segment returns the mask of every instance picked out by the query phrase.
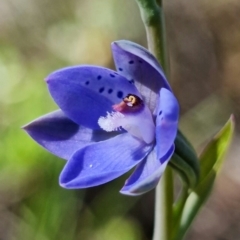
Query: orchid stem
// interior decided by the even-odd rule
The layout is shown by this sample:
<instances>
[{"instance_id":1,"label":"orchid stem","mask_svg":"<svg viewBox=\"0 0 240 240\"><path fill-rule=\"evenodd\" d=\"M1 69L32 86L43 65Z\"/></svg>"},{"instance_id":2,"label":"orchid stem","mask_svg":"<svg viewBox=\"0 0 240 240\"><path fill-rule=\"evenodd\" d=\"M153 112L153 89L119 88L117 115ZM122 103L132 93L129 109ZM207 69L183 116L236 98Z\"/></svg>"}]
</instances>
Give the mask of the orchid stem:
<instances>
[{"instance_id":1,"label":"orchid stem","mask_svg":"<svg viewBox=\"0 0 240 240\"><path fill-rule=\"evenodd\" d=\"M145 26L147 38L148 46L149 49L155 56L161 64L166 73L168 73L168 69L167 64L168 66L166 41L165 26L165 22L163 8L155 0L136 0L140 9L141 16Z\"/></svg>"},{"instance_id":2,"label":"orchid stem","mask_svg":"<svg viewBox=\"0 0 240 240\"><path fill-rule=\"evenodd\" d=\"M183 183L183 188L182 186L181 194L178 200L173 209L174 223L173 221L171 235L171 240L179 240L182 238L180 237L179 236L179 231L180 223L183 211L187 198L189 195L188 191L188 187Z\"/></svg>"},{"instance_id":3,"label":"orchid stem","mask_svg":"<svg viewBox=\"0 0 240 240\"><path fill-rule=\"evenodd\" d=\"M153 240L169 240L171 236L172 220L172 214L173 192L173 182L172 171L170 167L167 167L167 168L159 183L156 188L155 199L155 212L154 227Z\"/></svg>"},{"instance_id":4,"label":"orchid stem","mask_svg":"<svg viewBox=\"0 0 240 240\"><path fill-rule=\"evenodd\" d=\"M162 1L150 0L136 0L141 12L141 16L145 26L149 50L154 54L157 59L161 64L167 76L169 72L167 55L166 36L165 27L164 14L162 6ZM153 240L170 240L171 229L173 213L172 214L173 196L173 181L172 170L168 166L160 182L156 188L155 201L155 216L154 227Z\"/></svg>"}]
</instances>

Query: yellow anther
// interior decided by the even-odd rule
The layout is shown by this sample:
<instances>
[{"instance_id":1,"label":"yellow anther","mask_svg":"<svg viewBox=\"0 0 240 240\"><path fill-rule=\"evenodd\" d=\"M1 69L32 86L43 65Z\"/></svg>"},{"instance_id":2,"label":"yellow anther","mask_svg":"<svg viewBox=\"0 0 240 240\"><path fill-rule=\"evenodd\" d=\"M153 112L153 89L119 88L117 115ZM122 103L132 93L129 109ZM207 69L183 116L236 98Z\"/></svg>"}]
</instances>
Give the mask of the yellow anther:
<instances>
[{"instance_id":1,"label":"yellow anther","mask_svg":"<svg viewBox=\"0 0 240 240\"><path fill-rule=\"evenodd\" d=\"M128 94L130 95L127 95L123 100L125 101L123 102L130 103L133 105L131 106L139 105L141 103L141 99L138 97L134 95Z\"/></svg>"}]
</instances>

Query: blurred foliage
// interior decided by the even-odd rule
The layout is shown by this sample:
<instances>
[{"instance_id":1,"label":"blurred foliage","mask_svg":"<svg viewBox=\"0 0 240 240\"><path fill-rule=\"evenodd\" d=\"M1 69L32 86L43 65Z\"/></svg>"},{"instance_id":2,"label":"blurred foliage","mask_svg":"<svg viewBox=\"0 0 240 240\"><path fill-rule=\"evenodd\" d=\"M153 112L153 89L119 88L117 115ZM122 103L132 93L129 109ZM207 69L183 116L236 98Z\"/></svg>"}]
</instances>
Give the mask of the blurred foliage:
<instances>
[{"instance_id":1,"label":"blurred foliage","mask_svg":"<svg viewBox=\"0 0 240 240\"><path fill-rule=\"evenodd\" d=\"M67 65L83 63L105 65L111 64L110 42L119 36L126 24L126 18L117 10L116 1L103 1L99 3L93 0L91 4L87 1L39 1L19 0L17 1L1 1L0 6L0 106L0 132L1 136L0 147L0 239L11 240L27 239L36 240L69 240L82 239L86 240L111 239L141 239L143 235L137 220L127 215L129 211L138 199L121 196L118 192L124 181L124 177L106 187L94 188L87 193L83 190L75 191L70 191L60 188L58 184L58 177L64 163L44 150L35 143L21 130L21 126L31 120L41 115L57 108L50 97L43 81L44 77L53 70ZM128 11L128 16L132 19L131 32L126 32L126 37L137 35L142 31L132 26L141 19L138 15L132 17ZM126 0L125 12L128 6L132 8L135 4L129 4ZM113 13L117 11L118 19Z\"/></svg>"},{"instance_id":2,"label":"blurred foliage","mask_svg":"<svg viewBox=\"0 0 240 240\"><path fill-rule=\"evenodd\" d=\"M200 209L204 204L208 198L212 190L216 178L219 174L223 164L226 154L228 150L233 137L234 131L234 120L232 115L225 125L214 137L207 145L199 157L200 161L200 176L198 184L191 190L186 194L184 191L184 198L186 198L184 205L177 211L183 211L179 222L180 229L176 233L173 239L183 239L183 237L187 231Z\"/></svg>"},{"instance_id":3,"label":"blurred foliage","mask_svg":"<svg viewBox=\"0 0 240 240\"><path fill-rule=\"evenodd\" d=\"M0 166L0 239L9 240L113 240L144 240L151 239L153 211L153 191L141 197L132 198L120 195L118 191L124 183L125 176L106 185L86 190L66 190L58 187L58 176L65 162L48 153L35 143L21 130L21 126L37 117L57 108L48 93L43 80L51 71L65 66L85 63L113 67L109 43L117 39L128 39L146 46L145 34L137 6L134 0L90 0L54 0L1 0L0 5ZM196 147L200 145L222 125L231 110L227 97L223 99L220 90L222 86L218 75L225 69L223 60L214 62L217 57L221 56L221 41L216 41L225 34L212 36L209 32L214 33L222 32L215 20L221 12L219 7L216 15L208 15L207 21L211 22L211 29L206 28L206 21L196 13L206 13L213 5L203 11L198 11L208 4L204 0L191 3L187 1L168 1L166 5L167 21L171 62L171 80L184 112L197 105L181 119L181 127ZM231 66L231 59L225 49L224 56L228 56L228 68L234 76ZM218 43L218 54L216 58L212 39ZM237 81L230 81L227 89L234 89L234 97L237 90L230 84ZM228 76L226 71L221 76L225 76L224 84ZM227 38L229 46L231 38ZM203 3L199 9L199 2Z\"/></svg>"}]
</instances>

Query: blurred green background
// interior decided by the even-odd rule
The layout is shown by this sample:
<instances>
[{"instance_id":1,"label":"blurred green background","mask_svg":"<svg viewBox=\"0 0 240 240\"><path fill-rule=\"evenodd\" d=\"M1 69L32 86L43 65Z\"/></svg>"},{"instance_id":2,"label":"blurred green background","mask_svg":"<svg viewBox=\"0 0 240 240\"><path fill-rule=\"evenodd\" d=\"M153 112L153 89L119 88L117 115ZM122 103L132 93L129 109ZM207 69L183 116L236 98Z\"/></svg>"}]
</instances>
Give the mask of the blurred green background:
<instances>
[{"instance_id":1,"label":"blurred green background","mask_svg":"<svg viewBox=\"0 0 240 240\"><path fill-rule=\"evenodd\" d=\"M110 48L110 42L120 39L128 39L146 46L146 37L135 0L53 0L1 0L0 5L0 179L0 240L150 240L152 235L154 200L154 190L140 197L128 197L119 194L119 190L127 177L126 175L105 185L85 190L66 190L59 187L58 176L65 162L50 154L35 143L21 130L21 126L37 117L57 108L50 97L43 80L51 71L68 65L93 64L114 68ZM240 2L236 0L221 0L213 2L205 0L165 0L164 4L166 15L167 33L171 72L170 81L180 102L182 115L180 127L199 151L228 118L231 112L235 113L236 123L240 117L240 19ZM240 238L240 190L239 136L238 131L222 172L215 186L212 196L200 213L186 239L207 240L234 240Z\"/></svg>"}]
</instances>

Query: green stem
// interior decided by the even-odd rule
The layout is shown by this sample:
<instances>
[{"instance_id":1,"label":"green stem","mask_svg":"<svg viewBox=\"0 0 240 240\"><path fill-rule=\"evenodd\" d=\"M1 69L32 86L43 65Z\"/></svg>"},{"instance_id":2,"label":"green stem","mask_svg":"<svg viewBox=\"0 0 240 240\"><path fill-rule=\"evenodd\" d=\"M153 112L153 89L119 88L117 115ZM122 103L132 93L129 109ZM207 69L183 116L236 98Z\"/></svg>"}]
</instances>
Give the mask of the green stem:
<instances>
[{"instance_id":1,"label":"green stem","mask_svg":"<svg viewBox=\"0 0 240 240\"><path fill-rule=\"evenodd\" d=\"M172 171L170 167L167 167L167 168L161 180L156 188L155 199L155 210L154 229L153 240L169 240L171 236L172 220L172 214L173 192L173 182Z\"/></svg>"},{"instance_id":2,"label":"green stem","mask_svg":"<svg viewBox=\"0 0 240 240\"><path fill-rule=\"evenodd\" d=\"M141 12L141 16L145 26L149 50L154 54L157 59L161 64L166 73L168 73L167 61L166 41L165 26L164 15L163 10L161 5L161 1L156 2L156 0L136 0ZM153 240L169 240L171 236L172 213L173 197L173 181L172 170L168 166L160 182L156 188L155 203L155 214L154 229Z\"/></svg>"},{"instance_id":3,"label":"green stem","mask_svg":"<svg viewBox=\"0 0 240 240\"><path fill-rule=\"evenodd\" d=\"M161 64L164 70L167 71L167 56L165 26L164 15L162 7L161 7L157 4L155 0L136 0L139 6L141 14L141 16L145 26L149 50L152 52Z\"/></svg>"},{"instance_id":4,"label":"green stem","mask_svg":"<svg viewBox=\"0 0 240 240\"><path fill-rule=\"evenodd\" d=\"M177 240L182 238L178 238L178 233L180 225L181 218L186 201L188 196L189 196L188 192L188 188L184 182L183 181L183 185L182 189L181 194L177 202L174 206L173 211L173 217L174 221L172 225L171 238L171 240Z\"/></svg>"}]
</instances>

